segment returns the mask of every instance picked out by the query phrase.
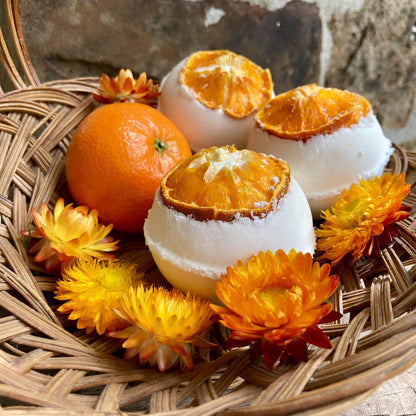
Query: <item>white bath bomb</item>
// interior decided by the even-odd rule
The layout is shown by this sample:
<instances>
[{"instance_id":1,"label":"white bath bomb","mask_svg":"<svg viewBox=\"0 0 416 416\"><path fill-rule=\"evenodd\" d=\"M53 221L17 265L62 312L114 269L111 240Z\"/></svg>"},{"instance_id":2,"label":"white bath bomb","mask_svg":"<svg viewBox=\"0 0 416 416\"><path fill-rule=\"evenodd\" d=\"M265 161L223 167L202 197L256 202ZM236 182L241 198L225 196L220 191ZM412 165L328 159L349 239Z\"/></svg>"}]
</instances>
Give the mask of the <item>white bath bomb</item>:
<instances>
[{"instance_id":1,"label":"white bath bomb","mask_svg":"<svg viewBox=\"0 0 416 416\"><path fill-rule=\"evenodd\" d=\"M176 124L186 137L192 150L198 151L202 148L232 144L241 149L245 147L253 120L254 114L269 101L273 93L273 86L269 69L264 70L246 58L229 51L217 50L196 52L178 63L163 79L161 85L161 93L158 99L158 109Z\"/></svg>"},{"instance_id":2,"label":"white bath bomb","mask_svg":"<svg viewBox=\"0 0 416 416\"><path fill-rule=\"evenodd\" d=\"M326 113L327 125L322 133L313 134L305 138L279 137L279 133L273 130L273 123L279 126L285 116L285 111L279 112L281 105L273 109L275 99L279 100L278 95L259 113L253 126L248 141L247 148L259 152L263 152L272 154L287 161L290 166L292 173L304 192L312 210L313 217L319 219L322 210L329 209L344 189L349 188L351 184L360 180L380 175L388 162L393 151L391 141L384 136L382 129L368 102L361 97L359 101L364 103L362 109L358 109L355 118L347 117L341 114L337 120L336 114ZM356 94L334 89L322 89L328 91L352 94L351 100L355 99ZM307 90L306 94L317 94L317 89ZM324 113L326 102L322 101L320 110ZM268 121L262 112L269 112ZM331 116L334 121L335 127L331 128ZM310 116L306 110L304 117ZM297 103L290 103L294 108Z\"/></svg>"},{"instance_id":3,"label":"white bath bomb","mask_svg":"<svg viewBox=\"0 0 416 416\"><path fill-rule=\"evenodd\" d=\"M239 260L246 261L252 255L268 250L274 252L282 248L286 253L293 249L306 253L314 254L315 238L311 213L304 194L294 178L290 174L286 163L269 156L261 155L246 150L238 151L227 148L207 149L180 164L184 166L188 165L179 176L185 183L173 181L177 187L187 188L194 176L208 176L210 180L205 186L208 188L205 193L206 200L211 199L212 203L200 207L202 198L195 204L187 200L184 207L177 207L163 197L163 185L158 191L145 223L144 232L146 242L160 271L172 285L184 291L190 291L201 295L215 302L215 281L225 274L228 266L232 266ZM246 206L240 206L236 209L226 209L220 204L216 205L215 198L222 194L222 199L238 200L243 201L248 193L249 197L245 202ZM232 182L241 182L241 195L236 197L234 188L225 183L222 177L233 177ZM249 201L252 193L249 187L256 188L254 193L260 196L265 188L269 190L255 202ZM254 177L263 171L263 177L249 179L252 162L263 165L251 171ZM194 168L202 159L209 160ZM204 187L202 183L199 190L204 194Z\"/></svg>"}]
</instances>

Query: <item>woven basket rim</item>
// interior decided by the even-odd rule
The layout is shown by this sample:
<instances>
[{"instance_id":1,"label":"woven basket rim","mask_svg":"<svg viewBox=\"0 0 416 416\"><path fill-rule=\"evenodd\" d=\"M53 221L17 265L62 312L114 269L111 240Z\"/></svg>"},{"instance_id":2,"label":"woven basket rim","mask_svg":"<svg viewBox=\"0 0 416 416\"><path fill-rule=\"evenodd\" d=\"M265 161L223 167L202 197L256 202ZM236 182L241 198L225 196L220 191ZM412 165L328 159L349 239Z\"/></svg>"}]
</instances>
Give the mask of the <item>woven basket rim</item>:
<instances>
[{"instance_id":1,"label":"woven basket rim","mask_svg":"<svg viewBox=\"0 0 416 416\"><path fill-rule=\"evenodd\" d=\"M66 150L77 125L95 106L90 94L97 86L97 77L84 77L40 83L31 64L21 39L19 56L24 75L16 75L5 57L4 46L0 61L9 68L9 74L14 80L15 90L0 95L0 398L8 400L4 406L5 414L61 415L66 414L94 416L116 414L136 415L145 412L157 415L248 415L311 414L328 415L347 409L363 400L381 384L416 363L416 267L416 198L412 188L416 182L416 153L397 147L386 170L393 173L406 172L412 191L404 202L411 207L410 217L400 223L401 236L376 259L361 259L352 268L343 261L337 268L344 285L332 297L333 306L348 316L347 321L323 325L333 344L333 350L311 350L308 363L288 363L269 372L262 362L251 363L247 349L240 348L218 354L206 353L193 372L172 371L162 374L154 370L120 358L120 345L106 338L76 330L72 323L56 311L58 301L53 299L54 277L45 275L26 253L20 233L31 220L30 207L38 208L41 201L53 205L60 196L68 197L65 188L64 159ZM149 280L161 278L142 237L124 237L121 249L122 256L137 263ZM6 11L16 34L21 33L16 1L6 0Z\"/></svg>"}]
</instances>

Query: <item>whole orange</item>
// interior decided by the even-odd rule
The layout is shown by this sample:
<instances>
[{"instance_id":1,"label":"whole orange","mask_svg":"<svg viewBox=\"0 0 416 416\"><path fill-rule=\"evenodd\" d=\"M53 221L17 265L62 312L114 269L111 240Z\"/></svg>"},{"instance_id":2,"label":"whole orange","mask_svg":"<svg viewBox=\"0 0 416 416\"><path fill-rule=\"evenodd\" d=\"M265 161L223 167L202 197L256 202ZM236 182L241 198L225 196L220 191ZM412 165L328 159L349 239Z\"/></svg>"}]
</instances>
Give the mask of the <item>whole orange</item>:
<instances>
[{"instance_id":1,"label":"whole orange","mask_svg":"<svg viewBox=\"0 0 416 416\"><path fill-rule=\"evenodd\" d=\"M124 232L141 232L149 209L152 204L155 193L164 175L180 161L192 154L185 138L176 125L157 110L147 105L136 103L115 103L99 107L92 111L79 125L68 148L66 159L66 174L69 191L77 204L97 209L100 221L106 224L113 223L114 229Z\"/></svg>"}]
</instances>

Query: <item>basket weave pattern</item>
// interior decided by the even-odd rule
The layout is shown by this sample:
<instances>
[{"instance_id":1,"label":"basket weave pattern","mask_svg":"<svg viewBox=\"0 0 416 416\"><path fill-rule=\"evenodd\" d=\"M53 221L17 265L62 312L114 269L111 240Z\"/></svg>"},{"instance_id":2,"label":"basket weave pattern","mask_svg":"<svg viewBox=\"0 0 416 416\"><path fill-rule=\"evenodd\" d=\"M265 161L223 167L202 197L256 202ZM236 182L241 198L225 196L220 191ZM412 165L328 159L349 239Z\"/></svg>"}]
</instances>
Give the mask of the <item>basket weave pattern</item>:
<instances>
[{"instance_id":1,"label":"basket weave pattern","mask_svg":"<svg viewBox=\"0 0 416 416\"><path fill-rule=\"evenodd\" d=\"M416 314L413 310L416 303L416 199L412 191L404 203L412 207L409 218L399 223L402 234L391 247L384 249L380 259L361 260L352 268L341 262L337 268L343 284L330 300L344 316L343 321L323 326L333 345L333 350L313 350L307 363L287 363L269 372L262 363L251 363L246 349L206 353L193 372L170 371L164 374L120 358L120 344L113 340L76 330L74 324L55 311L59 304L53 297L55 278L46 275L27 255L20 233L31 222L30 207L38 209L41 201L53 206L60 195L70 199L65 186L64 163L65 154L75 128L94 106L91 96L97 85L97 79L78 79L40 84L31 66L21 35L16 2L6 0L6 8L20 72L16 67L2 34L0 38L0 60L15 87L13 92L3 93L0 88L0 405L0 415L138 415L143 414L166 415L251 415L310 414L330 415L354 405L365 398L381 383L406 369L416 362ZM148 280L161 278L140 235L122 239L121 257L135 261ZM416 154L396 148L387 170L393 172L407 171L407 181L413 184L416 179Z\"/></svg>"}]
</instances>

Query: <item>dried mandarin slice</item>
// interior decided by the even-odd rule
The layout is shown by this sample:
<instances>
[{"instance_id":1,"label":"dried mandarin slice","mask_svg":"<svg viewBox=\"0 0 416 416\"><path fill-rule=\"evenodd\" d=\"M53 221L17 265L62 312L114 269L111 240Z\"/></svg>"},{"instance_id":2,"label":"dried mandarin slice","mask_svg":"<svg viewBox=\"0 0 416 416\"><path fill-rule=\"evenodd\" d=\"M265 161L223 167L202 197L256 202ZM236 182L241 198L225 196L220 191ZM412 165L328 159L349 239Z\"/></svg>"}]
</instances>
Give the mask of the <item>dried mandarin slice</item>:
<instances>
[{"instance_id":1,"label":"dried mandarin slice","mask_svg":"<svg viewBox=\"0 0 416 416\"><path fill-rule=\"evenodd\" d=\"M342 127L348 127L358 122L360 118L368 114L371 109L371 105L363 96L347 91L334 88L324 88L311 83L278 95L271 100L263 109L258 112L255 118L258 125L271 134L283 138L295 140L306 140L318 134L328 134Z\"/></svg>"},{"instance_id":2,"label":"dried mandarin slice","mask_svg":"<svg viewBox=\"0 0 416 416\"><path fill-rule=\"evenodd\" d=\"M193 54L188 58L180 73L180 81L195 94L198 100L206 106L213 109L221 109L229 116L235 118L245 118L265 105L271 99L273 87L270 71L267 69L263 69L245 57L226 50L216 50L214 51L200 51Z\"/></svg>"},{"instance_id":3,"label":"dried mandarin slice","mask_svg":"<svg viewBox=\"0 0 416 416\"><path fill-rule=\"evenodd\" d=\"M161 194L165 205L187 215L191 215L198 220L213 220L232 221L236 216L257 217L263 216L270 212L287 190L290 182L290 171L286 162L269 156L244 149L239 151L233 146L224 146L205 149L180 163L165 176L161 184Z\"/></svg>"}]
</instances>

